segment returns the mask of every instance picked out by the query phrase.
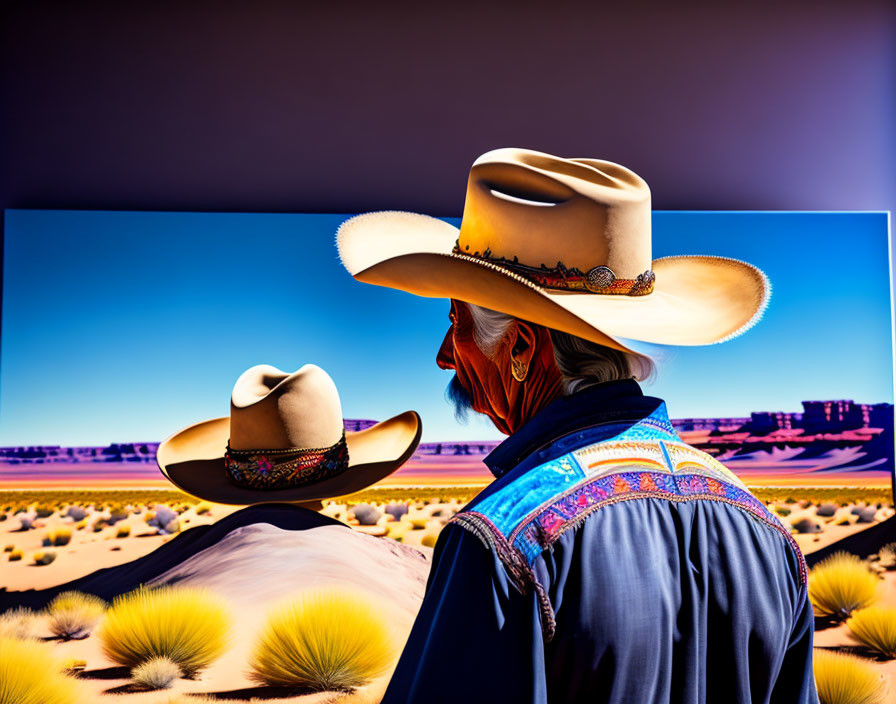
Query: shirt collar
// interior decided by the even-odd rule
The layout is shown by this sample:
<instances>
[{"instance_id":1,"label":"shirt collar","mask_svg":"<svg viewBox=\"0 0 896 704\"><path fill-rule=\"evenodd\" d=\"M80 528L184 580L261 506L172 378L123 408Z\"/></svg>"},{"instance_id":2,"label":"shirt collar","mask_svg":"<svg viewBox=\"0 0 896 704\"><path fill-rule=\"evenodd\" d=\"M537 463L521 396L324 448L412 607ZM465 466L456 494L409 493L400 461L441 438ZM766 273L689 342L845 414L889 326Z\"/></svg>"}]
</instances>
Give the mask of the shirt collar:
<instances>
[{"instance_id":1,"label":"shirt collar","mask_svg":"<svg viewBox=\"0 0 896 704\"><path fill-rule=\"evenodd\" d=\"M604 382L590 386L576 393L556 399L540 411L484 458L484 462L491 472L499 478L524 461L529 455L562 437L583 429L610 421L635 423L640 420L658 412L665 416L665 408L662 399L644 396L639 384L633 379Z\"/></svg>"}]
</instances>

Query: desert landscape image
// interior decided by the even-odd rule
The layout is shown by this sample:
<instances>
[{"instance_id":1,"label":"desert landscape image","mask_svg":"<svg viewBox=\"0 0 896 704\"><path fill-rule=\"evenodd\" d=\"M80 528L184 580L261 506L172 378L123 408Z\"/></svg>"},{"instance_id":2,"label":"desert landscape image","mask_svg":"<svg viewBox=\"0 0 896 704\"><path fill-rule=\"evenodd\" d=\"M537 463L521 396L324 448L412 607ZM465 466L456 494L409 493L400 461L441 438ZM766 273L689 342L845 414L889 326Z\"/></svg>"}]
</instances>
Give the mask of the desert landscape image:
<instances>
[{"instance_id":1,"label":"desert landscape image","mask_svg":"<svg viewBox=\"0 0 896 704\"><path fill-rule=\"evenodd\" d=\"M153 464L153 446L131 445L76 450L56 447L2 448L3 489L0 493L0 610L0 638L15 646L41 648L42 660L60 662L59 696L44 702L120 700L151 703L214 701L378 702L423 596L433 549L444 524L485 485L482 458L494 442L422 444L408 464L382 483L355 495L324 500L319 506L264 504L247 508L208 503L168 487ZM896 547L889 457L879 464L862 444L820 452L808 442L795 450L779 438L800 437L795 428L761 437L728 432L728 425L690 419L679 423L684 437L730 459L735 468L760 464L756 475L774 481L751 487L794 536L810 564L810 592L816 612L816 648L826 653L847 654L892 689L896 670L896 645L892 629L896 615ZM290 652L285 633L269 635L278 609L317 608L319 631L296 625L315 668L293 660L275 668L268 660ZM891 404L866 409L841 402L820 437L885 440L892 446L892 427L843 429L873 412L892 419ZM172 604L139 607L140 597L162 593ZM833 470L833 457L874 468ZM191 645L173 642L196 629L204 634ZM344 640L334 653L326 651L326 639ZM806 456L790 474L786 458ZM346 428L367 428L373 421L348 421ZM732 434L741 438L740 453L732 448ZM803 417L794 415L781 421L799 425ZM259 655L262 641L271 650Z\"/></svg>"},{"instance_id":2,"label":"desert landscape image","mask_svg":"<svg viewBox=\"0 0 896 704\"><path fill-rule=\"evenodd\" d=\"M449 376L433 362L447 325L447 303L363 286L344 274L332 249L332 234L345 215L6 211L0 397L0 704L72 704L113 701L153 704L217 702L380 702L423 599L434 551L445 524L494 479L483 461L504 437L477 419L461 422L444 396ZM729 233L723 255L755 261L775 284L772 303L751 334L710 348L647 349L657 359L658 377L642 386L645 394L664 398L679 438L717 459L740 478L793 536L809 563L809 591L815 613L816 677L824 704L884 704L896 689L896 516L894 512L894 407L886 222L874 214L664 212L653 215L657 255L682 250L719 251L718 231ZM159 470L155 453L164 437L203 419L227 416L232 384L244 369L265 362L290 371L310 362L327 370L338 388L346 431L357 432L411 408L420 412L423 440L403 467L360 492L305 504L219 505L179 491ZM244 274L240 264L260 246L298 260L321 262L288 281L262 276L249 287L230 285ZM865 275L863 286L834 292L824 274L844 229L850 231ZM794 272L780 242L800 251L802 265ZM44 266L43 277L30 276L27 261Z\"/></svg>"}]
</instances>

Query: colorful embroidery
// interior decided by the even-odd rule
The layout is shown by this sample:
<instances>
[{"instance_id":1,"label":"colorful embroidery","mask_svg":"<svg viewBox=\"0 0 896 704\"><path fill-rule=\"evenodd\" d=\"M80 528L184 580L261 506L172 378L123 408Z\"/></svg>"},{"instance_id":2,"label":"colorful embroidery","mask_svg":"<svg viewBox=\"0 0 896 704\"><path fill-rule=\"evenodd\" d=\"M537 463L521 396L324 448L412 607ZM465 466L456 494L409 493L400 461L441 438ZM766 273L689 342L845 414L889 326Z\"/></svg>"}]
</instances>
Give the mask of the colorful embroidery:
<instances>
[{"instance_id":1,"label":"colorful embroidery","mask_svg":"<svg viewBox=\"0 0 896 704\"><path fill-rule=\"evenodd\" d=\"M455 522L479 521L492 532L501 536L502 545L498 555L506 556L509 549L529 567L542 551L549 547L566 531L576 526L589 515L604 506L623 501L645 498L657 498L677 502L703 499L724 502L735 506L781 533L790 544L799 559L801 581L806 582L806 566L795 540L763 503L753 496L736 476L712 457L683 443L657 439L632 441L615 439L592 444L528 471L511 484L456 516ZM519 567L513 570L519 576Z\"/></svg>"},{"instance_id":2,"label":"colorful embroidery","mask_svg":"<svg viewBox=\"0 0 896 704\"><path fill-rule=\"evenodd\" d=\"M566 267L563 263L558 261L556 267L549 267L544 264L538 267L521 264L515 256L513 260L493 256L489 248L482 253L469 251L469 246L461 248L458 240L452 251L453 256L487 262L494 267L509 271L543 288L590 293L640 296L652 293L656 278L655 272L648 270L641 273L634 279L619 279L608 266L599 265L584 272L575 267Z\"/></svg>"},{"instance_id":3,"label":"colorful embroidery","mask_svg":"<svg viewBox=\"0 0 896 704\"><path fill-rule=\"evenodd\" d=\"M282 450L234 450L228 446L224 460L225 474L232 483L243 488L266 490L302 486L334 477L346 471L349 465L348 452L344 432L339 441L331 447L321 448L297 448Z\"/></svg>"}]
</instances>

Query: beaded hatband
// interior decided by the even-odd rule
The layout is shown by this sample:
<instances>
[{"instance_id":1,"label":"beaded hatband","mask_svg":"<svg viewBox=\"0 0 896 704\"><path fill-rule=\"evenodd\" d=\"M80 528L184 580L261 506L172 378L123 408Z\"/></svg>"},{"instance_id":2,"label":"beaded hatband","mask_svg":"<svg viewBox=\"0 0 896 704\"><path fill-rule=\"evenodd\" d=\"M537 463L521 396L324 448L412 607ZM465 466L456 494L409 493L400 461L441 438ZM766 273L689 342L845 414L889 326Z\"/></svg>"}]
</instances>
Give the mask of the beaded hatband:
<instances>
[{"instance_id":1,"label":"beaded hatband","mask_svg":"<svg viewBox=\"0 0 896 704\"><path fill-rule=\"evenodd\" d=\"M451 253L457 256L478 260L508 271L524 278L534 284L543 288L604 294L639 296L650 294L653 290L656 276L652 270L647 270L633 279L619 279L609 267L602 265L592 268L586 273L575 267L569 268L559 261L555 267L550 268L543 264L539 267L533 267L519 263L516 257L512 260L501 257L493 257L489 248L484 253L463 251L457 242Z\"/></svg>"},{"instance_id":2,"label":"beaded hatband","mask_svg":"<svg viewBox=\"0 0 896 704\"><path fill-rule=\"evenodd\" d=\"M349 459L344 431L338 442L332 446L323 448L297 448L282 450L234 450L228 445L224 459L226 476L234 484L242 488L268 490L303 486L338 476L348 469Z\"/></svg>"}]
</instances>

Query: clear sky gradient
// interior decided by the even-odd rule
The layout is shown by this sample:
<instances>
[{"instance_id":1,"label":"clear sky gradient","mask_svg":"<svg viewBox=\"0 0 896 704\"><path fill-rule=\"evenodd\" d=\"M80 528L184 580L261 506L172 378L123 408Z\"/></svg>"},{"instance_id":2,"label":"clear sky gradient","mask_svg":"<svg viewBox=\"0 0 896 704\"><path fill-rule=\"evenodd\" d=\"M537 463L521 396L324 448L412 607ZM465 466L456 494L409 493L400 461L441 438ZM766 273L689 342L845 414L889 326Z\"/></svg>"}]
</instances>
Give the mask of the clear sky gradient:
<instances>
[{"instance_id":1,"label":"clear sky gradient","mask_svg":"<svg viewBox=\"0 0 896 704\"><path fill-rule=\"evenodd\" d=\"M435 367L434 357L447 325L448 303L354 282L339 263L333 236L344 215L239 214L42 211L11 210L5 212L5 246L0 354L0 445L50 444L83 445L159 440L187 424L228 413L231 386L243 369L264 362L291 371L309 361L326 368L339 386L345 417L382 419L413 407L423 415L425 441L500 438L500 434L484 419L459 425L443 395L451 374ZM701 348L646 347L659 360L659 378L644 391L665 398L671 417L744 416L756 410L800 411L802 400L846 398L868 402L893 401L888 226L885 213L821 213L655 212L654 255L714 254L748 260L766 271L773 284L772 304L756 327L733 341Z\"/></svg>"}]
</instances>

